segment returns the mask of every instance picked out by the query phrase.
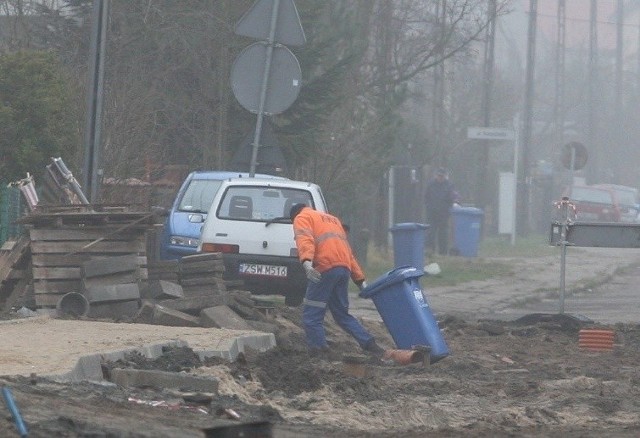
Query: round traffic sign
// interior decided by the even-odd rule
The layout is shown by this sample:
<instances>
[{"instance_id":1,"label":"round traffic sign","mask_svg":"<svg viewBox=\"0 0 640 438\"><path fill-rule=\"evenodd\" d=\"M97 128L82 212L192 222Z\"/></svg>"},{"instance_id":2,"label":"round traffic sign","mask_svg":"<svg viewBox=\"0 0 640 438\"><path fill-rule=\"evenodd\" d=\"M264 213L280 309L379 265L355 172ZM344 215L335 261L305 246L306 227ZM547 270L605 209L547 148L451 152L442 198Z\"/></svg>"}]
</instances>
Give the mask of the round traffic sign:
<instances>
[{"instance_id":1,"label":"round traffic sign","mask_svg":"<svg viewBox=\"0 0 640 438\"><path fill-rule=\"evenodd\" d=\"M301 69L298 61L294 54L287 48L277 44L273 49L272 58L266 88L265 100L263 113L268 115L280 113L288 109L298 96L301 84ZM249 111L257 114L260 109L260 98L265 72L268 44L264 42L258 42L249 46L242 51L233 64L231 72L231 84L233 92L240 105Z\"/></svg>"},{"instance_id":2,"label":"round traffic sign","mask_svg":"<svg viewBox=\"0 0 640 438\"><path fill-rule=\"evenodd\" d=\"M588 155L587 148L581 143L576 141L572 141L571 143L565 144L562 151L562 155L561 159L564 167L571 170L572 168L572 154L573 156L573 170L579 170L583 168L586 164L588 159Z\"/></svg>"}]
</instances>

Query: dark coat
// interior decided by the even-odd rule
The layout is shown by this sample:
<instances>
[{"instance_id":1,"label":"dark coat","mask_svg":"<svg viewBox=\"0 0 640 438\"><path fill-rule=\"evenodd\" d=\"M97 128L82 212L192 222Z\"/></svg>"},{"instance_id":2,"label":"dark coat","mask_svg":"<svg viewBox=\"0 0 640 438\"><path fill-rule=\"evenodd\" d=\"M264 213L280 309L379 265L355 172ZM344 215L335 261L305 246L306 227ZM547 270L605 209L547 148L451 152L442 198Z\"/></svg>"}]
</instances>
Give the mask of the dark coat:
<instances>
[{"instance_id":1,"label":"dark coat","mask_svg":"<svg viewBox=\"0 0 640 438\"><path fill-rule=\"evenodd\" d=\"M441 181L434 179L429 182L427 186L425 196L425 204L428 218L447 218L454 201L454 189L452 184L449 180L445 179Z\"/></svg>"}]
</instances>

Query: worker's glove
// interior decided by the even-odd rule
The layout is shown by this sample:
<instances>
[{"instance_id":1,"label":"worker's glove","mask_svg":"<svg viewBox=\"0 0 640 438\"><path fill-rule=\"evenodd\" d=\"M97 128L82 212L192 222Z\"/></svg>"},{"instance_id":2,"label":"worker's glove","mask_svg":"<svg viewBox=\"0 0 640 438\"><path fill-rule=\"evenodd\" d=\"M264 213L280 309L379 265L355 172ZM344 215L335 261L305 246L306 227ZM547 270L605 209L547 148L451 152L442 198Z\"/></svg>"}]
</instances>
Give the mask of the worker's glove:
<instances>
[{"instance_id":1,"label":"worker's glove","mask_svg":"<svg viewBox=\"0 0 640 438\"><path fill-rule=\"evenodd\" d=\"M312 262L308 260L305 260L302 264L303 268L308 279L309 280L315 283L319 282L321 278L321 273L314 268L313 267Z\"/></svg>"},{"instance_id":2,"label":"worker's glove","mask_svg":"<svg viewBox=\"0 0 640 438\"><path fill-rule=\"evenodd\" d=\"M358 286L358 287L360 291L361 291L367 287L368 286L365 280L362 280L355 284Z\"/></svg>"}]
</instances>

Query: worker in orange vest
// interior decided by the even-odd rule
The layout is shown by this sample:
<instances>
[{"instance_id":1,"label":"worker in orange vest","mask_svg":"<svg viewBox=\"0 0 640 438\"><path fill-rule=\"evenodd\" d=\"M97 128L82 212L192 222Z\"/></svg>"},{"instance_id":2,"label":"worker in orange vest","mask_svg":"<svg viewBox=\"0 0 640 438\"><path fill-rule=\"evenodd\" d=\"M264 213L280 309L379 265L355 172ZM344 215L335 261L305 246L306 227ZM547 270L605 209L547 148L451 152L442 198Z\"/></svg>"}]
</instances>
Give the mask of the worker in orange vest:
<instances>
[{"instance_id":1,"label":"worker in orange vest","mask_svg":"<svg viewBox=\"0 0 640 438\"><path fill-rule=\"evenodd\" d=\"M316 210L303 204L295 204L290 211L299 258L309 281L304 299L302 320L310 356L322 356L329 353L323 323L327 307L337 324L354 338L364 350L378 357L382 357L384 351L375 340L349 312L348 285L350 278L362 290L366 285L364 274L353 254L343 225L337 217Z\"/></svg>"}]
</instances>

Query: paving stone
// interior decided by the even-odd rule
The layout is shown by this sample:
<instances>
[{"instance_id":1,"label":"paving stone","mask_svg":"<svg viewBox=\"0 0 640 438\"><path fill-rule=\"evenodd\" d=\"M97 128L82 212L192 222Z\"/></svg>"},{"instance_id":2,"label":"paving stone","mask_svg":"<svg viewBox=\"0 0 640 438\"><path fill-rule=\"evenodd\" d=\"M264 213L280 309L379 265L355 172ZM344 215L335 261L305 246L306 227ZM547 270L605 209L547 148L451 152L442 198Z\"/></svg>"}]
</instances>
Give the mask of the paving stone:
<instances>
[{"instance_id":1,"label":"paving stone","mask_svg":"<svg viewBox=\"0 0 640 438\"><path fill-rule=\"evenodd\" d=\"M203 311L200 314L200 322L203 327L213 327L240 330L250 330L251 328L249 324L230 308L225 305L212 307L201 310Z\"/></svg>"},{"instance_id":2,"label":"paving stone","mask_svg":"<svg viewBox=\"0 0 640 438\"><path fill-rule=\"evenodd\" d=\"M128 255L118 256L98 258L84 262L82 265L82 273L83 277L88 278L138 270L138 256L133 254Z\"/></svg>"},{"instance_id":3,"label":"paving stone","mask_svg":"<svg viewBox=\"0 0 640 438\"><path fill-rule=\"evenodd\" d=\"M160 299L169 299L184 298L184 291L182 286L176 282L169 281L165 280L149 280L148 283L148 290L146 294L146 298Z\"/></svg>"},{"instance_id":4,"label":"paving stone","mask_svg":"<svg viewBox=\"0 0 640 438\"><path fill-rule=\"evenodd\" d=\"M152 387L164 389L171 389L192 392L217 393L219 383L217 379L213 378L208 378L181 373L152 370L144 370L115 368L111 370L111 381L116 384L123 387Z\"/></svg>"},{"instance_id":5,"label":"paving stone","mask_svg":"<svg viewBox=\"0 0 640 438\"><path fill-rule=\"evenodd\" d=\"M228 304L228 299L227 295L217 294L216 295L196 296L167 300L162 300L158 302L158 304L170 309L176 310L188 313L199 314L202 309Z\"/></svg>"},{"instance_id":6,"label":"paving stone","mask_svg":"<svg viewBox=\"0 0 640 438\"><path fill-rule=\"evenodd\" d=\"M134 317L134 321L138 323L149 324L153 323L153 317L156 305L156 304L152 302L147 300L143 300L142 304L138 312Z\"/></svg>"},{"instance_id":7,"label":"paving stone","mask_svg":"<svg viewBox=\"0 0 640 438\"><path fill-rule=\"evenodd\" d=\"M127 284L120 284L97 286L92 286L86 289L84 293L85 296L90 303L99 303L136 300L140 298L140 291L137 283L129 283Z\"/></svg>"},{"instance_id":8,"label":"paving stone","mask_svg":"<svg viewBox=\"0 0 640 438\"><path fill-rule=\"evenodd\" d=\"M189 327L200 327L200 323L199 318L186 313L164 307L160 305L155 305L152 323L154 324L170 326Z\"/></svg>"},{"instance_id":9,"label":"paving stone","mask_svg":"<svg viewBox=\"0 0 640 438\"><path fill-rule=\"evenodd\" d=\"M114 302L102 303L92 303L89 308L88 317L91 318L109 318L118 320L124 318L134 318L139 312L140 305L138 300L133 300L129 301Z\"/></svg>"}]
</instances>

